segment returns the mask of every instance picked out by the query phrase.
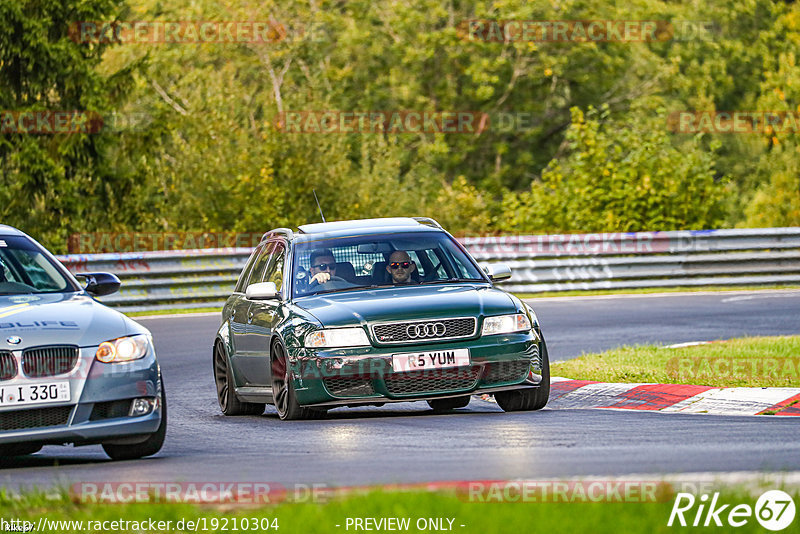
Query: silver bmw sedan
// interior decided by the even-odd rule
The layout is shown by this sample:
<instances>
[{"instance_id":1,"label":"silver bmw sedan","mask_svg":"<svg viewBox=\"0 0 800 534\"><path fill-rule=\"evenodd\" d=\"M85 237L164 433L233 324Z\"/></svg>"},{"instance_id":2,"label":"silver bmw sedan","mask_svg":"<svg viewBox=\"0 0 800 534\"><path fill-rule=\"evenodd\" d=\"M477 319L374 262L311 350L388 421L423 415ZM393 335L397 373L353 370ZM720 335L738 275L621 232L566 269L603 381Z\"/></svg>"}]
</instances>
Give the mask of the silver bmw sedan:
<instances>
[{"instance_id":1,"label":"silver bmw sedan","mask_svg":"<svg viewBox=\"0 0 800 534\"><path fill-rule=\"evenodd\" d=\"M11 227L0 224L0 457L34 454L47 444L101 445L111 459L133 459L156 454L162 447L166 431L167 409L165 391L150 332L126 316L103 305L94 298L117 291L121 282L110 273L85 273L77 276L85 281L83 285L34 239Z\"/></svg>"}]
</instances>

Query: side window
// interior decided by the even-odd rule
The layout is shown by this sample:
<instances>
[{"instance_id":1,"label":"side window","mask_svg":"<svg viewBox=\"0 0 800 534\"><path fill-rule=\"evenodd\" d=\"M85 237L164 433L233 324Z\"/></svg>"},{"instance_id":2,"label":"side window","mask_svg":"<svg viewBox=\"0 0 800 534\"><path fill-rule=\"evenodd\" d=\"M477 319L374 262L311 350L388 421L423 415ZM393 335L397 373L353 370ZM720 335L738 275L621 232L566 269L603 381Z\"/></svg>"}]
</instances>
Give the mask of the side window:
<instances>
[{"instance_id":1,"label":"side window","mask_svg":"<svg viewBox=\"0 0 800 534\"><path fill-rule=\"evenodd\" d=\"M457 271L457 276L460 278L469 278L469 271L463 263L460 257L453 257L454 263L453 261L455 267Z\"/></svg>"},{"instance_id":2,"label":"side window","mask_svg":"<svg viewBox=\"0 0 800 534\"><path fill-rule=\"evenodd\" d=\"M263 243L254 250L242 271L235 287L235 292L244 292L248 284L249 277L256 260L260 255L264 247Z\"/></svg>"},{"instance_id":3,"label":"side window","mask_svg":"<svg viewBox=\"0 0 800 534\"><path fill-rule=\"evenodd\" d=\"M427 254L428 259L433 267L432 267L435 272L435 276L434 279L441 279L448 278L442 261L437 254L438 249L427 249L421 253Z\"/></svg>"},{"instance_id":4,"label":"side window","mask_svg":"<svg viewBox=\"0 0 800 534\"><path fill-rule=\"evenodd\" d=\"M285 247L281 244L275 244L274 251L271 256L263 280L265 282L274 282L278 290L281 290L283 278L283 272L285 261Z\"/></svg>"},{"instance_id":5,"label":"side window","mask_svg":"<svg viewBox=\"0 0 800 534\"><path fill-rule=\"evenodd\" d=\"M417 251L412 250L408 252L411 259L416 265L419 276L424 277L425 273L424 265L421 261L419 256ZM424 251L421 251L419 254L424 254Z\"/></svg>"},{"instance_id":6,"label":"side window","mask_svg":"<svg viewBox=\"0 0 800 534\"><path fill-rule=\"evenodd\" d=\"M261 251L254 264L247 282L245 288L249 285L263 281L265 272L268 265L271 254L274 245L268 242Z\"/></svg>"}]
</instances>

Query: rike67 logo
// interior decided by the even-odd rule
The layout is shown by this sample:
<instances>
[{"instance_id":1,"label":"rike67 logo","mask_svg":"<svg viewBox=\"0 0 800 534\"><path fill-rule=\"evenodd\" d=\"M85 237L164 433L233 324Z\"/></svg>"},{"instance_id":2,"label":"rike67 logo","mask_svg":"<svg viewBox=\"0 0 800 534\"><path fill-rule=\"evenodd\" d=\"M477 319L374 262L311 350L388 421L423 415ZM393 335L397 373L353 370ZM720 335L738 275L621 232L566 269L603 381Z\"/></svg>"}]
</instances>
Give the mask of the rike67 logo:
<instances>
[{"instance_id":1,"label":"rike67 logo","mask_svg":"<svg viewBox=\"0 0 800 534\"><path fill-rule=\"evenodd\" d=\"M758 523L766 529L773 531L781 531L791 525L795 517L796 510L794 501L790 495L780 490L771 490L762 494L756 502L754 508L747 504L720 503L720 492L714 492L710 499L708 494L702 494L698 499L691 493L677 493L667 526L679 525L684 526L690 525L696 527L721 526L741 527L748 523L754 516Z\"/></svg>"}]
</instances>

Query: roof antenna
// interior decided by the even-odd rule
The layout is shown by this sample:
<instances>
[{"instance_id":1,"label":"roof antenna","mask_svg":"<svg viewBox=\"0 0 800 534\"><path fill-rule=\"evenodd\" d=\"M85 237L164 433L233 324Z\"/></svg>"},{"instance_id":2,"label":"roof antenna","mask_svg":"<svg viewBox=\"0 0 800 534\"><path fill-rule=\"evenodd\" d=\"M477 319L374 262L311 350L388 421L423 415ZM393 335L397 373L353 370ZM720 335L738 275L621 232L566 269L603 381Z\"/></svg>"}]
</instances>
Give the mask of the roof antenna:
<instances>
[{"instance_id":1,"label":"roof antenna","mask_svg":"<svg viewBox=\"0 0 800 534\"><path fill-rule=\"evenodd\" d=\"M314 189L312 189L320 214L323 223L326 223L326 221L323 213L318 199L316 193Z\"/></svg>"}]
</instances>

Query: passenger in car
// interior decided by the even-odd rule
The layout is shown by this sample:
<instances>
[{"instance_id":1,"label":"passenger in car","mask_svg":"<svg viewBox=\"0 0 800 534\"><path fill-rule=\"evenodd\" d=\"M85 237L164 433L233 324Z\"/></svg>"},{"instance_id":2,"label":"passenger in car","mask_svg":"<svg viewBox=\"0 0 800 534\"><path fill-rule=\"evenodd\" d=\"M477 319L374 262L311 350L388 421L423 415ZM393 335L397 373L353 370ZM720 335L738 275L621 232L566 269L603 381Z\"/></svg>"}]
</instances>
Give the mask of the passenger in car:
<instances>
[{"instance_id":1,"label":"passenger in car","mask_svg":"<svg viewBox=\"0 0 800 534\"><path fill-rule=\"evenodd\" d=\"M386 269L391 276L394 284L411 284L416 283L412 277L417 268L415 262L410 257L406 251L398 250L391 254Z\"/></svg>"}]
</instances>

